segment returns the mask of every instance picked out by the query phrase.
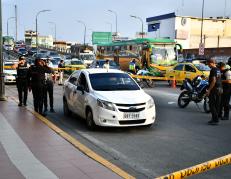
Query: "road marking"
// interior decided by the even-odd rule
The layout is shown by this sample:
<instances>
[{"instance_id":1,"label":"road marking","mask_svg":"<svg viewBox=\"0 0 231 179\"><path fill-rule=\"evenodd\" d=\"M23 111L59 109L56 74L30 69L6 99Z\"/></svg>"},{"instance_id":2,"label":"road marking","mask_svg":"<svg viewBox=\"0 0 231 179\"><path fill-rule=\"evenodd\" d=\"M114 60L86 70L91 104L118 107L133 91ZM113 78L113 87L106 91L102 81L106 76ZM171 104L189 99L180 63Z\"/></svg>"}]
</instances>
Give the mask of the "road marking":
<instances>
[{"instance_id":1,"label":"road marking","mask_svg":"<svg viewBox=\"0 0 231 179\"><path fill-rule=\"evenodd\" d=\"M53 179L57 179L58 177L53 173L44 165L36 158L23 141L7 121L7 119L0 112L0 141L4 148L8 156L11 161L21 173L25 178L37 178L41 179L46 178Z\"/></svg>"},{"instance_id":2,"label":"road marking","mask_svg":"<svg viewBox=\"0 0 231 179\"><path fill-rule=\"evenodd\" d=\"M169 105L175 104L177 102L168 102Z\"/></svg>"},{"instance_id":3,"label":"road marking","mask_svg":"<svg viewBox=\"0 0 231 179\"><path fill-rule=\"evenodd\" d=\"M113 164L101 156L96 153L92 150L83 144L81 143L76 139L51 122L46 118L42 116L38 113L33 110L32 108L27 106L26 109L33 114L36 118L40 120L44 123L50 128L55 131L55 132L66 140L79 150L83 152L84 154L101 164L115 173L121 177L125 179L134 179L136 178L129 174L128 173L117 166ZM17 102L17 99L14 97L10 97L16 102Z\"/></svg>"}]
</instances>

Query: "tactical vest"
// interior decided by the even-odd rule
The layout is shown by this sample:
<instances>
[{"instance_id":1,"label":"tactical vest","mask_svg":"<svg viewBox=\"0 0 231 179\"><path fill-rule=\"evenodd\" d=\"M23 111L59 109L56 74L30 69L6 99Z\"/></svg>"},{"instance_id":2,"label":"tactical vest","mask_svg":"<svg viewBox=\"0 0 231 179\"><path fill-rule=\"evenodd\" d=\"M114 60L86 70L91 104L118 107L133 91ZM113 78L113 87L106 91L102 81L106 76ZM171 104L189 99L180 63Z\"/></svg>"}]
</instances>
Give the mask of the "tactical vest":
<instances>
[{"instance_id":1,"label":"tactical vest","mask_svg":"<svg viewBox=\"0 0 231 179\"><path fill-rule=\"evenodd\" d=\"M25 65L20 64L18 65L17 70L17 78L27 78L28 69L29 69L27 65L27 63L23 64Z\"/></svg>"}]
</instances>

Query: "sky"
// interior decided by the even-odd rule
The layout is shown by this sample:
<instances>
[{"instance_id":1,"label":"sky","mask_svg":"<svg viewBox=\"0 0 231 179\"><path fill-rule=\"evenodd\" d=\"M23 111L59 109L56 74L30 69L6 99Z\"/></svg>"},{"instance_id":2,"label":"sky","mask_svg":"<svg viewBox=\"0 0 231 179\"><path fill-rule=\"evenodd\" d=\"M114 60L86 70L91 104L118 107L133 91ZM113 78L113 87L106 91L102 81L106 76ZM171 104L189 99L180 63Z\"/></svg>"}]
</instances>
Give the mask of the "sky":
<instances>
[{"instance_id":1,"label":"sky","mask_svg":"<svg viewBox=\"0 0 231 179\"><path fill-rule=\"evenodd\" d=\"M141 23L136 19L130 17L130 15L135 15L141 17L144 21L145 25L144 30L147 31L146 18L168 13L176 12L180 15L189 16L201 16L202 0L126 0L2 0L3 32L6 36L7 18L14 16L14 5L17 5L18 9L18 39L24 39L24 30L35 30L35 16L38 11L46 9L50 9L50 12L41 13L38 18L38 32L42 35L54 35L54 26L48 22L55 22L57 27L57 40L64 40L74 42L83 42L84 26L77 21L79 20L84 21L87 27L87 42L90 42L92 31L111 31L108 22L111 23L115 32L115 15L109 12L108 9L110 9L117 12L118 16L118 32L120 32L122 36L134 37L136 32L141 31ZM211 17L224 16L224 14L231 17L231 0L205 0L205 17ZM13 19L9 21L9 34L14 36L15 32L14 20Z\"/></svg>"}]
</instances>

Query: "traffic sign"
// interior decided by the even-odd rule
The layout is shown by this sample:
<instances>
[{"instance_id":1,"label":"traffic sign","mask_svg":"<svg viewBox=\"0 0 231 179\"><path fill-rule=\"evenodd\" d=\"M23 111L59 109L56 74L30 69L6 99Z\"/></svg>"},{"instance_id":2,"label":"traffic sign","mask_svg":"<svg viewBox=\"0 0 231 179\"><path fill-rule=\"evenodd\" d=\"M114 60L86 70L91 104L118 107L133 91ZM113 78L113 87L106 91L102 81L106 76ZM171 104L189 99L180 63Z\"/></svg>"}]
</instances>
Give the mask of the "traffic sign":
<instances>
[{"instance_id":1,"label":"traffic sign","mask_svg":"<svg viewBox=\"0 0 231 179\"><path fill-rule=\"evenodd\" d=\"M110 32L93 32L92 35L92 42L94 45L97 44L108 43L112 42L112 33Z\"/></svg>"},{"instance_id":2,"label":"traffic sign","mask_svg":"<svg viewBox=\"0 0 231 179\"><path fill-rule=\"evenodd\" d=\"M200 43L199 46L199 55L204 55L205 44L204 43Z\"/></svg>"}]
</instances>

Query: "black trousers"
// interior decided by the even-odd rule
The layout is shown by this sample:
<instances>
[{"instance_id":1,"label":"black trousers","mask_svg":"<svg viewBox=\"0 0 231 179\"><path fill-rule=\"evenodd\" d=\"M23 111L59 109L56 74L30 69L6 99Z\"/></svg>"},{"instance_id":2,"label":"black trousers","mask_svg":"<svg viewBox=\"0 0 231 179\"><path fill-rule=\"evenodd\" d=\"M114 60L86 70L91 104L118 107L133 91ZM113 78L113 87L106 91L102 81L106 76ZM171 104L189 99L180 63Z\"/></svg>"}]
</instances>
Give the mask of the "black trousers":
<instances>
[{"instance_id":1,"label":"black trousers","mask_svg":"<svg viewBox=\"0 0 231 179\"><path fill-rule=\"evenodd\" d=\"M224 87L223 89L223 93L221 99L220 110L220 114L218 115L222 116L224 110L224 117L228 117L229 119L229 109L230 111L229 103L231 96L231 88L225 89Z\"/></svg>"},{"instance_id":2,"label":"black trousers","mask_svg":"<svg viewBox=\"0 0 231 179\"><path fill-rule=\"evenodd\" d=\"M215 121L219 121L220 106L221 96L218 92L219 91L215 89L213 90L212 90L209 96L209 104L212 116L212 120Z\"/></svg>"},{"instance_id":3,"label":"black trousers","mask_svg":"<svg viewBox=\"0 0 231 179\"><path fill-rule=\"evenodd\" d=\"M53 103L54 99L53 94L53 88L54 84L53 86L53 81L47 81L44 89L44 108L47 109L48 107L48 97L49 95L49 99L50 109L53 109Z\"/></svg>"},{"instance_id":4,"label":"black trousers","mask_svg":"<svg viewBox=\"0 0 231 179\"><path fill-rule=\"evenodd\" d=\"M28 89L28 82L26 78L18 78L17 77L16 82L18 93L19 103L23 104L22 103L26 104L27 103Z\"/></svg>"},{"instance_id":5,"label":"black trousers","mask_svg":"<svg viewBox=\"0 0 231 179\"><path fill-rule=\"evenodd\" d=\"M45 85L39 84L35 85L32 85L32 92L33 96L34 108L35 111L41 114L43 113L43 105L44 93L44 89Z\"/></svg>"}]
</instances>

